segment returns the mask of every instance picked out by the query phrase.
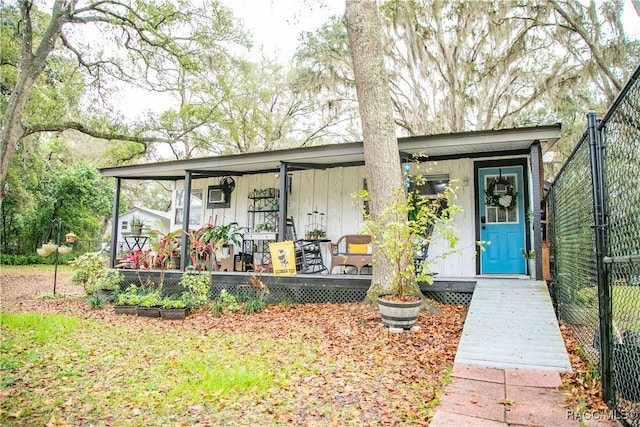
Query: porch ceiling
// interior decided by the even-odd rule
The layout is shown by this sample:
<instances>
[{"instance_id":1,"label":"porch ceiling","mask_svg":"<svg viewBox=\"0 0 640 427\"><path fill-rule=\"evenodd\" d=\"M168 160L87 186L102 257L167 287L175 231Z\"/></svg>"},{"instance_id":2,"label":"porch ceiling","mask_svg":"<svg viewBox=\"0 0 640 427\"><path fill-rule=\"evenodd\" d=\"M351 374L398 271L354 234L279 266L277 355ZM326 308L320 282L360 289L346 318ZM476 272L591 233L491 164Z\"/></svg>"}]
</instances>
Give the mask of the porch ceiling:
<instances>
[{"instance_id":1,"label":"porch ceiling","mask_svg":"<svg viewBox=\"0 0 640 427\"><path fill-rule=\"evenodd\" d=\"M281 163L287 163L290 169L317 169L364 164L363 143L357 142L251 153L162 162L100 169L101 174L106 177L117 177L125 179L174 180L183 179L187 171L193 172L194 178L206 176L242 175L278 171ZM466 132L402 138L398 139L399 151L408 155L424 153L431 159L444 158L461 158L486 154L497 154L510 152L525 151L536 141L540 141L543 154L560 138L560 123L555 125L498 130Z\"/></svg>"}]
</instances>

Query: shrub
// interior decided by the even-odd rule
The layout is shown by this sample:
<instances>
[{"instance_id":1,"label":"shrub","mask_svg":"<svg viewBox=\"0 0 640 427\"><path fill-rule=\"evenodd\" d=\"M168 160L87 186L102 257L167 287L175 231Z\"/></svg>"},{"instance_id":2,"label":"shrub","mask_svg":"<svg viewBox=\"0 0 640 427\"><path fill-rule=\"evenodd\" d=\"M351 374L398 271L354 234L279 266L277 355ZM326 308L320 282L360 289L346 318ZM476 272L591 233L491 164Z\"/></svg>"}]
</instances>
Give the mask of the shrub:
<instances>
[{"instance_id":1,"label":"shrub","mask_svg":"<svg viewBox=\"0 0 640 427\"><path fill-rule=\"evenodd\" d=\"M245 292L238 295L231 294L226 289L222 289L219 296L214 302L212 306L212 314L217 317L225 312L234 312L242 310L247 314L253 314L262 311L266 306L265 293L258 293L254 294Z\"/></svg>"},{"instance_id":2,"label":"shrub","mask_svg":"<svg viewBox=\"0 0 640 427\"><path fill-rule=\"evenodd\" d=\"M257 313L261 311L265 308L266 304L265 299L258 297L249 297L245 303L244 308L246 314L253 314Z\"/></svg>"},{"instance_id":3,"label":"shrub","mask_svg":"<svg viewBox=\"0 0 640 427\"><path fill-rule=\"evenodd\" d=\"M218 298L218 302L222 304L227 310L232 311L237 311L240 307L237 298L226 290L227 289L222 289Z\"/></svg>"},{"instance_id":4,"label":"shrub","mask_svg":"<svg viewBox=\"0 0 640 427\"><path fill-rule=\"evenodd\" d=\"M115 269L104 269L101 273L97 278L93 285L93 289L118 290L124 282L125 278L123 274L119 270Z\"/></svg>"},{"instance_id":5,"label":"shrub","mask_svg":"<svg viewBox=\"0 0 640 427\"><path fill-rule=\"evenodd\" d=\"M184 289L192 295L193 299L192 303L194 308L202 307L209 300L210 284L210 278L209 274L205 274L183 273L181 277L180 284Z\"/></svg>"},{"instance_id":6,"label":"shrub","mask_svg":"<svg viewBox=\"0 0 640 427\"><path fill-rule=\"evenodd\" d=\"M102 256L99 252L84 253L70 263L75 269L71 279L74 284L83 286L87 295L91 295L94 291L96 283L106 269L104 265L104 260Z\"/></svg>"},{"instance_id":7,"label":"shrub","mask_svg":"<svg viewBox=\"0 0 640 427\"><path fill-rule=\"evenodd\" d=\"M11 254L0 254L0 264L5 265L53 265L55 262L55 256L42 257L34 253L32 254L25 254L21 255ZM58 259L58 264L60 265L69 264L74 255L60 255Z\"/></svg>"},{"instance_id":8,"label":"shrub","mask_svg":"<svg viewBox=\"0 0 640 427\"><path fill-rule=\"evenodd\" d=\"M96 293L93 294L87 297L87 301L90 307L96 309L102 308L102 307L104 303L103 299Z\"/></svg>"},{"instance_id":9,"label":"shrub","mask_svg":"<svg viewBox=\"0 0 640 427\"><path fill-rule=\"evenodd\" d=\"M216 317L220 316L223 314L224 310L224 304L218 301L215 301L212 306L212 315Z\"/></svg>"}]
</instances>

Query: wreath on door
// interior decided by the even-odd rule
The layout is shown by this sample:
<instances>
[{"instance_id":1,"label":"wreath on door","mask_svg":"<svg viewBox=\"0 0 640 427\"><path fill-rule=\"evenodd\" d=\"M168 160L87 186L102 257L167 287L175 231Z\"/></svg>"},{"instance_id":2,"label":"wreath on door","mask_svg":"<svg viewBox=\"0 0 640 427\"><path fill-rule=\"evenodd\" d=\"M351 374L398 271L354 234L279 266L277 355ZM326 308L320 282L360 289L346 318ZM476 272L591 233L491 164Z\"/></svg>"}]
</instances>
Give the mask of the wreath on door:
<instances>
[{"instance_id":1,"label":"wreath on door","mask_svg":"<svg viewBox=\"0 0 640 427\"><path fill-rule=\"evenodd\" d=\"M504 178L500 177L493 180L485 192L486 199L485 203L489 206L499 207L500 208L511 211L516 207L518 193L510 182ZM505 185L505 193L495 194L495 187L499 184Z\"/></svg>"}]
</instances>

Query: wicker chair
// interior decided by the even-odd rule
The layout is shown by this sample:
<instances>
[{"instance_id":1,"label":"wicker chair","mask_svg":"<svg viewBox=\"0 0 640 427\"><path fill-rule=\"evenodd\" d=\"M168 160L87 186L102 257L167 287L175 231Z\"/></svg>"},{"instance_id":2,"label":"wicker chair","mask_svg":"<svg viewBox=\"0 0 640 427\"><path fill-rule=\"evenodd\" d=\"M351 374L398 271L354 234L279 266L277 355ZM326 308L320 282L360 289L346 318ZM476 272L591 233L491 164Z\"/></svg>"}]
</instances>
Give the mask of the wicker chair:
<instances>
[{"instance_id":1,"label":"wicker chair","mask_svg":"<svg viewBox=\"0 0 640 427\"><path fill-rule=\"evenodd\" d=\"M360 274L363 267L372 265L371 235L343 235L335 242L330 242L331 264L329 271L332 275L334 267L339 266L350 266L356 268L358 274Z\"/></svg>"}]
</instances>

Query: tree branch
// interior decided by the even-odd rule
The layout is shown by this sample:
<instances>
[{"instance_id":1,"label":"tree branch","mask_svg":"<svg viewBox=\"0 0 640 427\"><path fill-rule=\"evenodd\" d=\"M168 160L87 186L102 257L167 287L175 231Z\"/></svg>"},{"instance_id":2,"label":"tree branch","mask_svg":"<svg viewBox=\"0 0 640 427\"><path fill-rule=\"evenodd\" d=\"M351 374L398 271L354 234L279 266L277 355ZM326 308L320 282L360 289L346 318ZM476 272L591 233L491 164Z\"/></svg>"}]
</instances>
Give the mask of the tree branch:
<instances>
[{"instance_id":1,"label":"tree branch","mask_svg":"<svg viewBox=\"0 0 640 427\"><path fill-rule=\"evenodd\" d=\"M602 56L600 51L596 47L587 33L584 27L580 26L569 14L566 10L564 10L556 0L551 0L551 3L556 11L572 26L571 30L580 36L587 45L598 67L601 71L612 83L618 92L622 89L622 84L612 72L610 67L608 67L605 60Z\"/></svg>"},{"instance_id":2,"label":"tree branch","mask_svg":"<svg viewBox=\"0 0 640 427\"><path fill-rule=\"evenodd\" d=\"M62 132L66 130L74 130L95 138L107 140L129 141L139 143L146 146L148 143L161 142L169 143L174 141L166 138L158 137L149 137L136 134L129 134L107 131L101 131L90 128L78 122L59 122L61 123L25 125L24 128L23 136L27 136L38 133L47 132Z\"/></svg>"}]
</instances>

